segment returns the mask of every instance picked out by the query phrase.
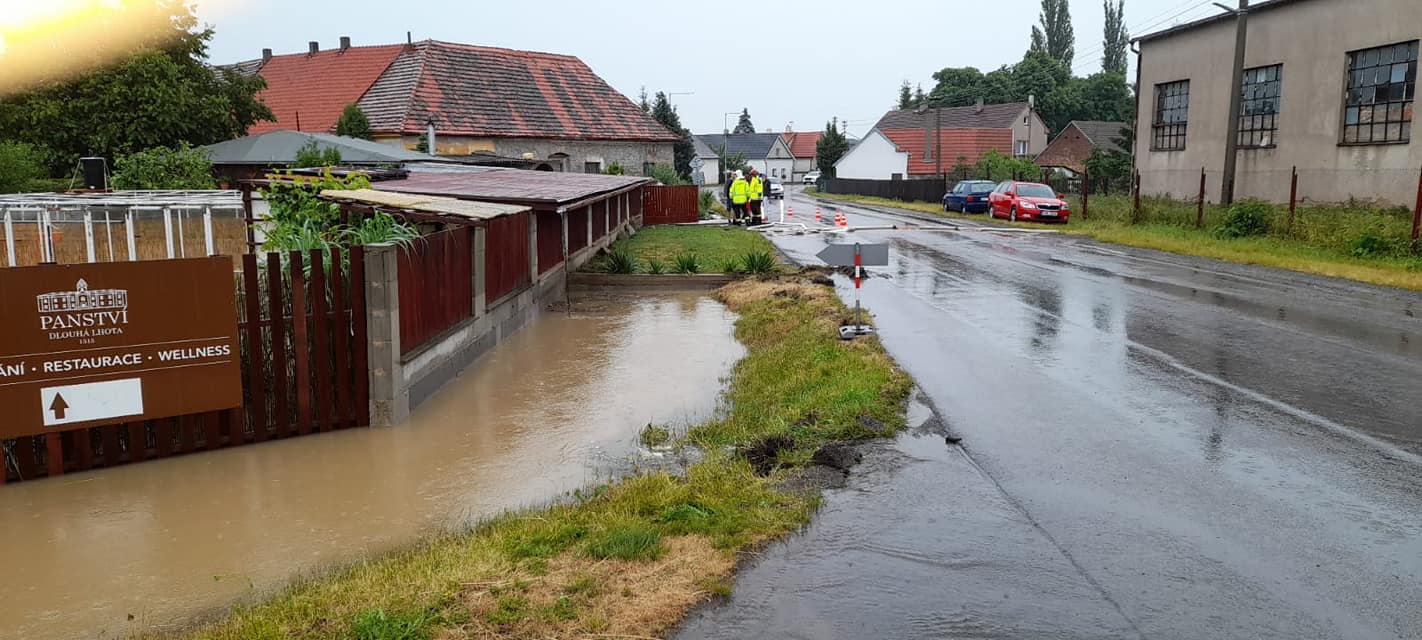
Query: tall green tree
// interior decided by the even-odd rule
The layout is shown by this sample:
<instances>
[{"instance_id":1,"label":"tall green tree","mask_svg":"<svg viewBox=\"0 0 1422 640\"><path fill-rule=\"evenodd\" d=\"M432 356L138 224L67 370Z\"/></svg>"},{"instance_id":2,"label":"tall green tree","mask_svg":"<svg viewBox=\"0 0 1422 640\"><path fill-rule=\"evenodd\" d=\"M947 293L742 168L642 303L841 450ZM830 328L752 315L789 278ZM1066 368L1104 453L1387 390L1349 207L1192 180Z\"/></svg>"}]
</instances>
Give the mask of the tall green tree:
<instances>
[{"instance_id":1,"label":"tall green tree","mask_svg":"<svg viewBox=\"0 0 1422 640\"><path fill-rule=\"evenodd\" d=\"M1069 9L1069 0L1041 0L1040 27L1034 26L1032 30L1032 38L1031 51L1044 51L1053 58L1071 68L1074 56L1074 34Z\"/></svg>"},{"instance_id":2,"label":"tall green tree","mask_svg":"<svg viewBox=\"0 0 1422 640\"><path fill-rule=\"evenodd\" d=\"M900 110L905 110L913 107L913 99L912 86L909 80L904 80L900 86L897 107Z\"/></svg>"},{"instance_id":3,"label":"tall green tree","mask_svg":"<svg viewBox=\"0 0 1422 640\"><path fill-rule=\"evenodd\" d=\"M916 88L913 96L913 100L912 104L914 108L926 105L928 101L927 95L925 93L921 83Z\"/></svg>"},{"instance_id":4,"label":"tall green tree","mask_svg":"<svg viewBox=\"0 0 1422 640\"><path fill-rule=\"evenodd\" d=\"M368 118L356 104L352 103L346 106L337 122L335 131L337 135L364 139L369 140L373 139Z\"/></svg>"},{"instance_id":5,"label":"tall green tree","mask_svg":"<svg viewBox=\"0 0 1422 640\"><path fill-rule=\"evenodd\" d=\"M1119 74L1123 76L1127 75L1127 59L1126 54L1129 41L1129 35L1124 20L1124 0L1116 0L1114 7L1111 0L1103 0L1103 8L1105 17L1104 28L1102 62L1102 68L1103 72Z\"/></svg>"},{"instance_id":6,"label":"tall green tree","mask_svg":"<svg viewBox=\"0 0 1422 640\"><path fill-rule=\"evenodd\" d=\"M690 180L691 172L691 162L695 154L695 150L691 132L682 125L678 114L665 92L658 91L650 111L653 118L676 134L679 138L674 144L674 167L677 173L685 180Z\"/></svg>"},{"instance_id":7,"label":"tall green tree","mask_svg":"<svg viewBox=\"0 0 1422 640\"><path fill-rule=\"evenodd\" d=\"M12 193L30 190L33 181L43 176L44 172L39 156L31 145L25 143L0 141L0 193Z\"/></svg>"},{"instance_id":8,"label":"tall green tree","mask_svg":"<svg viewBox=\"0 0 1422 640\"><path fill-rule=\"evenodd\" d=\"M933 77L936 83L928 97L930 104L937 106L953 107L973 105L979 97L986 100L983 90L984 76L977 68L971 67L955 68L949 67L934 73Z\"/></svg>"},{"instance_id":9,"label":"tall green tree","mask_svg":"<svg viewBox=\"0 0 1422 640\"><path fill-rule=\"evenodd\" d=\"M738 123L732 132L734 134L752 134L756 131L748 112L748 108L743 108L743 112L739 117Z\"/></svg>"},{"instance_id":10,"label":"tall green tree","mask_svg":"<svg viewBox=\"0 0 1422 640\"><path fill-rule=\"evenodd\" d=\"M825 176L833 176L835 172L834 165L849 151L849 145L847 140L841 132L836 118L827 123L824 133L817 143L816 154L817 167Z\"/></svg>"},{"instance_id":11,"label":"tall green tree","mask_svg":"<svg viewBox=\"0 0 1422 640\"><path fill-rule=\"evenodd\" d=\"M203 145L245 135L252 123L273 118L271 113L255 96L266 85L261 77L207 65L207 46L214 31L199 27L190 6L182 0L137 0L119 5L121 11L167 13L162 30L106 65L95 64L79 75L57 75L0 97L0 128L6 138L26 142L46 150L49 170L56 174L71 170L79 156L100 155L112 158L153 147L177 147L182 144ZM92 52L78 51L73 56L98 55Z\"/></svg>"},{"instance_id":12,"label":"tall green tree","mask_svg":"<svg viewBox=\"0 0 1422 640\"><path fill-rule=\"evenodd\" d=\"M640 90L638 106L645 113L651 114L651 105L645 84Z\"/></svg>"}]
</instances>

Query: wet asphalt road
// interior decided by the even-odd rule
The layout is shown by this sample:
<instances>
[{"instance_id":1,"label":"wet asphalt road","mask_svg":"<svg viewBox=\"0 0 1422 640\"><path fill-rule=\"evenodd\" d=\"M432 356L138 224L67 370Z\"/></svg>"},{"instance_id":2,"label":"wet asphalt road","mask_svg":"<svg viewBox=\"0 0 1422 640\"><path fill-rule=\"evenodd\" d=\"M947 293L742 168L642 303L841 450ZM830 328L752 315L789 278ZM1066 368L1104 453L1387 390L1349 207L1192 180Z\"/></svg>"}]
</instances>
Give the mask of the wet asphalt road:
<instances>
[{"instance_id":1,"label":"wet asphalt road","mask_svg":"<svg viewBox=\"0 0 1422 640\"><path fill-rule=\"evenodd\" d=\"M739 577L730 602L702 609L683 626L682 638L1422 638L1422 320L1422 295L1269 270L1103 245L1077 238L985 231L859 231L858 240L891 243L891 264L864 285L863 296L891 353L914 377L941 419L869 452L847 488L827 494L824 511L804 534L773 547ZM811 235L775 238L786 254L810 264L827 239ZM900 222L878 211L843 207L853 226ZM815 205L793 193L790 201L801 216ZM963 437L962 447L945 444L944 430Z\"/></svg>"}]
</instances>

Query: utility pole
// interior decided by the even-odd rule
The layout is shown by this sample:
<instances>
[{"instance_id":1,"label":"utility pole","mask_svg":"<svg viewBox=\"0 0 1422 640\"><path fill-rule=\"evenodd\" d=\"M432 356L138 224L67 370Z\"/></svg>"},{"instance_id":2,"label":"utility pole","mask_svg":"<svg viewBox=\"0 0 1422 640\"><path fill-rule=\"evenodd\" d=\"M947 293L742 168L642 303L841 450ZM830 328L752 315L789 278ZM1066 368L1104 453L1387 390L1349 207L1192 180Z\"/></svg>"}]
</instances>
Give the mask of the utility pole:
<instances>
[{"instance_id":1,"label":"utility pole","mask_svg":"<svg viewBox=\"0 0 1422 640\"><path fill-rule=\"evenodd\" d=\"M1237 150L1239 128L1241 96L1247 36L1247 20L1249 0L1239 0L1239 6L1237 10L1218 3L1213 3L1236 15L1236 38L1230 88L1229 113L1227 124L1227 137L1225 143L1225 154L1222 181L1221 204L1227 206L1233 203L1236 180Z\"/></svg>"},{"instance_id":2,"label":"utility pole","mask_svg":"<svg viewBox=\"0 0 1422 640\"><path fill-rule=\"evenodd\" d=\"M934 153L936 164L936 173L940 180L945 180L942 164L941 135L941 120L942 108L935 108L935 149Z\"/></svg>"}]
</instances>

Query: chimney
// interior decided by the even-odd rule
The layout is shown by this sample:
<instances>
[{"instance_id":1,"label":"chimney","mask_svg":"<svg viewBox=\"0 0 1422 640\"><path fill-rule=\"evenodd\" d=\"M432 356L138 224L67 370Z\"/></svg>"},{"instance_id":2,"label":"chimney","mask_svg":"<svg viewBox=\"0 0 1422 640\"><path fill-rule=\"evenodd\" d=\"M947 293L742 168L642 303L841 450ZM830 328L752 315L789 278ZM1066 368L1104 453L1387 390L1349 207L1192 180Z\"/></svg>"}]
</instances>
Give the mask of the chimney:
<instances>
[{"instance_id":1,"label":"chimney","mask_svg":"<svg viewBox=\"0 0 1422 640\"><path fill-rule=\"evenodd\" d=\"M343 52L349 49L351 45L351 40L349 36L341 36L339 39L340 44L339 48L341 52Z\"/></svg>"},{"instance_id":2,"label":"chimney","mask_svg":"<svg viewBox=\"0 0 1422 640\"><path fill-rule=\"evenodd\" d=\"M436 134L434 121L432 119L427 121L427 150L429 155L433 157L438 155L437 153Z\"/></svg>"},{"instance_id":3,"label":"chimney","mask_svg":"<svg viewBox=\"0 0 1422 640\"><path fill-rule=\"evenodd\" d=\"M273 56L273 52L271 48L262 48L262 59L263 63L269 62Z\"/></svg>"},{"instance_id":4,"label":"chimney","mask_svg":"<svg viewBox=\"0 0 1422 640\"><path fill-rule=\"evenodd\" d=\"M984 110L984 102L982 98L977 98L974 108L974 114L981 114Z\"/></svg>"},{"instance_id":5,"label":"chimney","mask_svg":"<svg viewBox=\"0 0 1422 640\"><path fill-rule=\"evenodd\" d=\"M313 55L319 52L319 43L316 41L309 41L309 54Z\"/></svg>"}]
</instances>

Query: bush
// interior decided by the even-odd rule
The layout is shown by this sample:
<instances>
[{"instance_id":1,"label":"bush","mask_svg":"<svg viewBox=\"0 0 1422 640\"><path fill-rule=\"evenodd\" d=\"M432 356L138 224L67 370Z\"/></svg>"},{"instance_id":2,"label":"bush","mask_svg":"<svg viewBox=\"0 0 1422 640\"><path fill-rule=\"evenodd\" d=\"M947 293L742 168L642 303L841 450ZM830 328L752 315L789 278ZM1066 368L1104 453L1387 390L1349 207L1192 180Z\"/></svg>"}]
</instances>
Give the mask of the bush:
<instances>
[{"instance_id":1,"label":"bush","mask_svg":"<svg viewBox=\"0 0 1422 640\"><path fill-rule=\"evenodd\" d=\"M35 181L43 177L44 172L38 152L32 145L20 142L0 142L0 193L11 193L29 191Z\"/></svg>"},{"instance_id":2,"label":"bush","mask_svg":"<svg viewBox=\"0 0 1422 640\"><path fill-rule=\"evenodd\" d=\"M217 185L213 177L213 166L204 150L183 145L177 148L157 147L118 157L115 162L112 183L113 188L123 190L215 189Z\"/></svg>"},{"instance_id":3,"label":"bush","mask_svg":"<svg viewBox=\"0 0 1422 640\"><path fill-rule=\"evenodd\" d=\"M372 140L372 134L367 116L355 103L346 105L336 125L336 135Z\"/></svg>"},{"instance_id":4,"label":"bush","mask_svg":"<svg viewBox=\"0 0 1422 640\"><path fill-rule=\"evenodd\" d=\"M625 175L626 172L624 167L619 163L614 161L607 166L604 170L603 173L607 175Z\"/></svg>"},{"instance_id":5,"label":"bush","mask_svg":"<svg viewBox=\"0 0 1422 640\"><path fill-rule=\"evenodd\" d=\"M296 168L330 167L340 165L342 160L339 150L333 147L322 147L314 140L310 140L297 151L293 165Z\"/></svg>"},{"instance_id":6,"label":"bush","mask_svg":"<svg viewBox=\"0 0 1422 640\"><path fill-rule=\"evenodd\" d=\"M714 192L704 190L699 192L699 207L702 212L711 211L718 203Z\"/></svg>"},{"instance_id":7,"label":"bush","mask_svg":"<svg viewBox=\"0 0 1422 640\"><path fill-rule=\"evenodd\" d=\"M624 249L615 249L608 252L603 263L603 271L607 273L616 274L633 274L636 270L636 261L632 254Z\"/></svg>"},{"instance_id":8,"label":"bush","mask_svg":"<svg viewBox=\"0 0 1422 640\"><path fill-rule=\"evenodd\" d=\"M688 182L678 174L674 166L659 163L652 166L648 172L648 176L656 179L663 184L670 186L686 185Z\"/></svg>"},{"instance_id":9,"label":"bush","mask_svg":"<svg viewBox=\"0 0 1422 640\"><path fill-rule=\"evenodd\" d=\"M751 252L744 255L741 259L740 264L746 273L755 274L759 274L770 273L776 270L776 263L770 252Z\"/></svg>"},{"instance_id":10,"label":"bush","mask_svg":"<svg viewBox=\"0 0 1422 640\"><path fill-rule=\"evenodd\" d=\"M1253 199L1246 199L1232 205L1226 214L1224 222L1217 232L1219 236L1226 238L1240 238L1261 236L1267 234L1270 229L1273 212L1272 206L1265 202Z\"/></svg>"},{"instance_id":11,"label":"bush","mask_svg":"<svg viewBox=\"0 0 1422 640\"><path fill-rule=\"evenodd\" d=\"M695 274L701 272L701 266L698 256L693 253L677 255L674 259L674 266L675 272L685 274Z\"/></svg>"}]
</instances>

